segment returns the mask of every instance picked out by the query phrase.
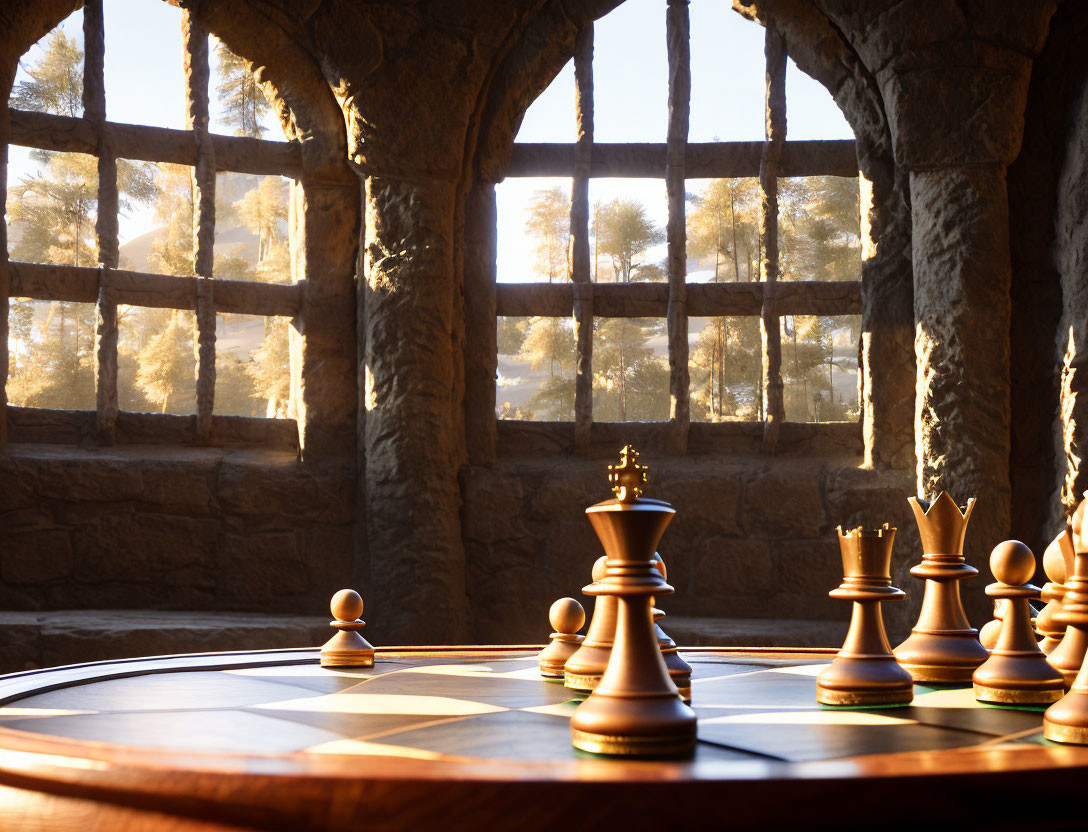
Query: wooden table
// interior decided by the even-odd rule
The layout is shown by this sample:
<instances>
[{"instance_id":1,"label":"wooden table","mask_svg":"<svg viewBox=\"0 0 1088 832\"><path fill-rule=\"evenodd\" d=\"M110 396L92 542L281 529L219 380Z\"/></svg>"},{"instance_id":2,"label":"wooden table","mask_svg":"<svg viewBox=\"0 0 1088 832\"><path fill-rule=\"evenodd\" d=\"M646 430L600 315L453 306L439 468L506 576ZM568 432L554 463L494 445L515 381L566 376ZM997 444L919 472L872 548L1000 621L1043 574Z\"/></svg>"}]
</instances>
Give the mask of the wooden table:
<instances>
[{"instance_id":1,"label":"wooden table","mask_svg":"<svg viewBox=\"0 0 1088 832\"><path fill-rule=\"evenodd\" d=\"M917 688L913 707L861 710L824 709L815 704L815 676L833 651L705 649L683 653L694 669L693 705L699 717L699 742L693 760L637 761L589 757L571 748L568 719L578 701L560 684L540 679L532 652L525 648L380 649L374 669L335 671L319 668L315 649L207 654L103 662L0 676L0 830L474 829L696 828L881 828L897 824L956 829L1083 828L1082 792L1088 779L1088 749L1052 745L1041 738L1041 712L977 705L968 689Z\"/></svg>"}]
</instances>

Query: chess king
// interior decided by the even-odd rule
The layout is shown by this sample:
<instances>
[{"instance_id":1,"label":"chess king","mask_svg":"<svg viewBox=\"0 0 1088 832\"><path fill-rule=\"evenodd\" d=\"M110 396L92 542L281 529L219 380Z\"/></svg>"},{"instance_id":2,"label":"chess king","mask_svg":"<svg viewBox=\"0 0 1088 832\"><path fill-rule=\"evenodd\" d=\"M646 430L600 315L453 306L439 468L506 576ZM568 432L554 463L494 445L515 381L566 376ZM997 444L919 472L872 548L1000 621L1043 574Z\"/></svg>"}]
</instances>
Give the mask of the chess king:
<instances>
[{"instance_id":1,"label":"chess king","mask_svg":"<svg viewBox=\"0 0 1088 832\"><path fill-rule=\"evenodd\" d=\"M673 592L655 565L654 556L658 543L676 511L667 503L641 497L647 470L637 462L638 454L630 445L622 448L620 465L609 465L609 480L616 497L586 508L587 515L607 554L605 577L586 591L595 595L614 596L618 603L616 633L607 668L592 694L575 710L571 720L573 746L587 752L626 756L668 756L692 753L696 738L696 716L683 702L666 666L651 615L651 598Z\"/></svg>"},{"instance_id":2,"label":"chess king","mask_svg":"<svg viewBox=\"0 0 1088 832\"><path fill-rule=\"evenodd\" d=\"M959 581L978 574L978 570L966 563L963 548L967 525L975 503L975 498L969 499L964 507L959 507L947 492L942 491L938 498L930 502L912 497L908 500L915 515L924 551L922 562L910 569L911 575L925 580L925 589L919 618L909 637L894 650L895 659L911 674L915 682L970 683L975 669L990 657L978 638L978 631L970 626L962 604Z\"/></svg>"}]
</instances>

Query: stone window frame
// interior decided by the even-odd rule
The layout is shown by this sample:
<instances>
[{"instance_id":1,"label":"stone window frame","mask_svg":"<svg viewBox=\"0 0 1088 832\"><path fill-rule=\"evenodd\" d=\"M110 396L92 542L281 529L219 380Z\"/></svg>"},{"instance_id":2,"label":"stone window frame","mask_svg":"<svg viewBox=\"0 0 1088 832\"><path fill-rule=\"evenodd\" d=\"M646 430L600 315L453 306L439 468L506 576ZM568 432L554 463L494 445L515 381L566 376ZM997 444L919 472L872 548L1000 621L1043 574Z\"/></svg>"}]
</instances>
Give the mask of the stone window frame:
<instances>
[{"instance_id":1,"label":"stone window frame","mask_svg":"<svg viewBox=\"0 0 1088 832\"><path fill-rule=\"evenodd\" d=\"M608 444L633 433L662 441L681 454L691 447L687 317L747 316L761 318L764 422L700 424L694 446L719 446L721 437L735 433L751 439L752 427L758 427L761 451L775 453L785 421L779 319L782 315L862 315L862 281L779 281L777 178L828 175L859 178L856 140L786 141L786 42L773 24L765 27L765 140L761 142L687 142L690 90L690 30L688 0L666 0L669 108L666 143L608 144L593 141L593 23L586 24L576 35L574 51L577 139L575 143L515 143L504 177L571 177L573 181L570 217L572 270L570 283L494 284L496 318L506 316L573 316L576 347L576 380L572 449L583 452L600 440ZM597 177L665 178L668 203L666 283L600 284L592 282L590 268L588 180ZM668 323L671 417L666 423L594 422L592 415L592 345L594 317L664 317ZM761 195L760 244L764 251L759 282L687 284L685 179L758 177ZM571 423L535 423L497 419L499 446L525 446L525 440L547 434L549 442L563 441ZM810 426L832 440L860 438L864 413L854 422L821 423Z\"/></svg>"},{"instance_id":2,"label":"stone window frame","mask_svg":"<svg viewBox=\"0 0 1088 832\"><path fill-rule=\"evenodd\" d=\"M6 206L8 143L49 151L86 153L98 159L97 268L9 261L4 223L0 225L0 381L0 449L8 442L8 422L25 423L28 435L66 442L84 440L89 432L98 446L127 441L298 448L301 428L298 420L214 415L216 313L289 317L299 330L306 286L291 256L294 283L285 285L225 280L213 276L215 175L220 171L289 177L293 187L303 187L303 154L299 143L212 134L209 129L209 28L182 8L188 129L181 130L107 121L104 75L105 36L102 0L84 0L84 84L82 116L74 117L12 109L3 101L9 139L0 143L0 208ZM90 413L9 406L6 393L7 371L8 306L11 297L96 304L95 371L96 410L90 431L81 419ZM194 275L179 276L119 270L117 158L194 166ZM117 354L118 304L196 311L197 368L195 417L118 411ZM75 431L57 429L61 422Z\"/></svg>"}]
</instances>

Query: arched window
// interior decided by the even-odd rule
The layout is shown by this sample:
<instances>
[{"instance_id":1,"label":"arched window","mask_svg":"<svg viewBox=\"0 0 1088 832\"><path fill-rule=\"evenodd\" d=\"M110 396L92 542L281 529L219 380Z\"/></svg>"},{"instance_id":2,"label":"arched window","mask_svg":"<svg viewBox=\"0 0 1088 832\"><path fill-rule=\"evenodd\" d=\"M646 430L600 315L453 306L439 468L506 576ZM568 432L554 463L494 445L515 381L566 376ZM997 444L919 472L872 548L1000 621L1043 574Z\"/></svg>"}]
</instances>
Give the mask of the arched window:
<instances>
[{"instance_id":1,"label":"arched window","mask_svg":"<svg viewBox=\"0 0 1088 832\"><path fill-rule=\"evenodd\" d=\"M861 308L858 167L851 130L826 90L791 64L780 36L711 1L629 0L579 34L573 59L526 112L505 180L497 188L497 416L502 419L576 422L575 436L585 441L594 422L669 421L683 444L692 422L764 422L765 443L773 448L781 422L855 422L859 420L858 347Z\"/></svg>"},{"instance_id":2,"label":"arched window","mask_svg":"<svg viewBox=\"0 0 1088 832\"><path fill-rule=\"evenodd\" d=\"M232 437L265 444L298 444L297 432L265 423L265 416L290 422L300 416L301 349L292 368L290 341L299 339L303 303L296 236L302 201L302 154L298 142L284 141L279 119L251 67L184 10L152 0L90 0L24 55L9 99L10 145L5 147L8 297L6 391L13 422L33 438L40 419L29 408L94 412L46 416L109 444L126 431L157 441L230 442ZM158 414L192 415L183 425Z\"/></svg>"}]
</instances>

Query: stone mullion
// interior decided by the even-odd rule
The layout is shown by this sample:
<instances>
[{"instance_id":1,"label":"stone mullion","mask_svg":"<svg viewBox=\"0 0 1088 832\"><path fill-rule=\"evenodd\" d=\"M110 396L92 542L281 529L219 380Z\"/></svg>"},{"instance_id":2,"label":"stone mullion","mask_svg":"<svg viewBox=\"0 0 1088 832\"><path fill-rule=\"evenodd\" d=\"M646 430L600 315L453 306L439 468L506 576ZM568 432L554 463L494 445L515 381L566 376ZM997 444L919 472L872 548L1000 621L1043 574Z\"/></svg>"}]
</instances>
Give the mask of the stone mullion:
<instances>
[{"instance_id":1,"label":"stone mullion","mask_svg":"<svg viewBox=\"0 0 1088 832\"><path fill-rule=\"evenodd\" d=\"M196 391L198 441L207 441L210 437L214 402L216 317L213 278L213 253L215 214L215 161L214 148L209 136L209 84L208 33L187 11L182 19L187 87L187 119L196 147L193 199L193 248L194 270L198 278L195 333L197 366Z\"/></svg>"},{"instance_id":2,"label":"stone mullion","mask_svg":"<svg viewBox=\"0 0 1088 832\"><path fill-rule=\"evenodd\" d=\"M678 454L686 451L690 419L689 402L689 356L686 271L685 151L688 136L691 80L690 65L689 9L688 0L669 0L666 15L666 30L669 71L669 114L665 172L668 207L667 234L669 296L667 315L670 373L671 419L674 427L673 444Z\"/></svg>"},{"instance_id":3,"label":"stone mullion","mask_svg":"<svg viewBox=\"0 0 1088 832\"><path fill-rule=\"evenodd\" d=\"M110 270L117 269L119 252L117 165L109 133L105 128L106 108L104 77L104 26L102 0L88 0L84 6L84 39L85 57L83 98L84 118L94 129L98 174L97 197L96 240L100 265L98 295L96 302L95 363L96 391L96 429L98 441L103 444L114 444L118 411L117 360L118 323L116 301L110 288Z\"/></svg>"},{"instance_id":4,"label":"stone mullion","mask_svg":"<svg viewBox=\"0 0 1088 832\"><path fill-rule=\"evenodd\" d=\"M459 508L461 504L459 443L463 441L450 417L455 405L454 358L450 336L455 312L454 265L454 205L459 197L456 183L443 180L406 181L367 176L365 213L363 353L360 358L364 374L365 522L372 583L392 590L375 596L372 616L387 623L405 642L422 642L439 634L452 640L465 638L467 630L466 563Z\"/></svg>"},{"instance_id":5,"label":"stone mullion","mask_svg":"<svg viewBox=\"0 0 1088 832\"><path fill-rule=\"evenodd\" d=\"M946 489L958 501L979 497L967 535L966 551L972 559L982 558L993 542L1008 536L1010 525L1010 366L1011 270L1005 165L995 163L910 171L914 289L916 376L915 414L918 494L931 497Z\"/></svg>"},{"instance_id":6,"label":"stone mullion","mask_svg":"<svg viewBox=\"0 0 1088 832\"><path fill-rule=\"evenodd\" d=\"M492 462L495 458L497 438L496 410L497 336L497 308L496 257L497 239L495 186L492 182L478 181L466 196L465 224L464 269L465 338L464 357L465 383L465 416L467 449L470 462L476 464Z\"/></svg>"},{"instance_id":7,"label":"stone mullion","mask_svg":"<svg viewBox=\"0 0 1088 832\"><path fill-rule=\"evenodd\" d=\"M7 442L7 399L6 386L8 377L9 361L8 345L9 319L10 277L8 262L7 233L6 222L0 222L0 450L5 449ZM0 214L6 215L8 143L0 141ZM5 106L0 109L0 135L7 135L8 108Z\"/></svg>"},{"instance_id":8,"label":"stone mullion","mask_svg":"<svg viewBox=\"0 0 1088 832\"><path fill-rule=\"evenodd\" d=\"M574 285L573 321L576 346L575 429L575 447L580 453L588 450L592 428L593 391L592 387L593 307L593 288L591 270L589 233L590 225L588 191L594 136L593 76L592 71L593 47L593 26L591 22L578 33L575 44L576 120L577 132L570 218L571 252L571 279Z\"/></svg>"},{"instance_id":9,"label":"stone mullion","mask_svg":"<svg viewBox=\"0 0 1088 832\"><path fill-rule=\"evenodd\" d=\"M776 287L779 269L777 176L779 163L786 132L786 111L785 90L786 54L784 38L772 25L767 25L765 46L766 66L765 120L766 137L760 163L761 210L760 214L761 272L764 293L761 315L761 337L763 356L764 452L774 453L784 413L783 381L781 375L781 333L776 301Z\"/></svg>"}]
</instances>

